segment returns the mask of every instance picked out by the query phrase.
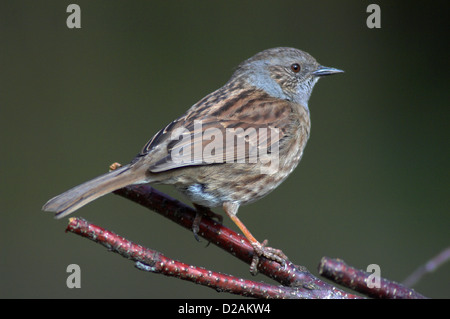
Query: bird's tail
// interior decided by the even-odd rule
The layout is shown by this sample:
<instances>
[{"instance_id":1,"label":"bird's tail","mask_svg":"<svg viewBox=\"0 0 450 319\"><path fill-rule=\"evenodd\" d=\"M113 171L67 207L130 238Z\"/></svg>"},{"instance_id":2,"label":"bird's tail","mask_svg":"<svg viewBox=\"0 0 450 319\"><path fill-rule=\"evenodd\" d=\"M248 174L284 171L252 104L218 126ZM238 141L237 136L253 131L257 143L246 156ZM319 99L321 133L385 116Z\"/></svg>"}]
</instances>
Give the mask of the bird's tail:
<instances>
[{"instance_id":1,"label":"bird's tail","mask_svg":"<svg viewBox=\"0 0 450 319\"><path fill-rule=\"evenodd\" d=\"M117 169L88 181L69 190L49 200L42 208L44 211L55 212L55 218L62 218L70 214L76 210L96 199L111 192L129 185L144 182L142 179L143 174L139 174L135 171L130 169L130 165L126 165Z\"/></svg>"}]
</instances>

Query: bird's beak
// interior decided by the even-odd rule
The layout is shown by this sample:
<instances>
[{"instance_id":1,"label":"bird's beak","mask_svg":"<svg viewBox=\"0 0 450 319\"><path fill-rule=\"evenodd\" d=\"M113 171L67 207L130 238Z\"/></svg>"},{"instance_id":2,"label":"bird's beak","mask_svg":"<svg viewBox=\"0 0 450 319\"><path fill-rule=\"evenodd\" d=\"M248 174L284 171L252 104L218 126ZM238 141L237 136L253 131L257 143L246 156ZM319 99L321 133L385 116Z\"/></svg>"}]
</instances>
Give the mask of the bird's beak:
<instances>
[{"instance_id":1,"label":"bird's beak","mask_svg":"<svg viewBox=\"0 0 450 319\"><path fill-rule=\"evenodd\" d=\"M320 66L319 66L317 70L311 73L316 76L324 76L331 75L339 73L343 73L345 71L338 69L330 67Z\"/></svg>"}]
</instances>

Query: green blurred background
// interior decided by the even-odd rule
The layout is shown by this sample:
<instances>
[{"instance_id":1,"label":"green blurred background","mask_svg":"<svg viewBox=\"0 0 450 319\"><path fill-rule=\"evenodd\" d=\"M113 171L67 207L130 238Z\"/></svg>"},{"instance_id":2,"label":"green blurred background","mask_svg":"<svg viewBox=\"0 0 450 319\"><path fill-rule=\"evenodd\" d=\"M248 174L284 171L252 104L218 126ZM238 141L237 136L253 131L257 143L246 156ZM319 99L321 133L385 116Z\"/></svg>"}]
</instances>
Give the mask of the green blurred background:
<instances>
[{"instance_id":1,"label":"green blurred background","mask_svg":"<svg viewBox=\"0 0 450 319\"><path fill-rule=\"evenodd\" d=\"M18 1L0 2L0 48L1 200L1 218L0 297L7 298L193 298L227 298L232 296L186 282L136 270L132 263L87 240L64 232L67 219L57 221L39 209L49 198L105 171L113 161L127 163L157 131L205 95L226 82L237 64L261 50L278 46L292 46L309 52L322 64L343 69L347 73L321 80L314 90L311 100L312 134L301 164L286 182L266 198L240 210L240 217L258 239L269 238L271 246L283 249L290 259L316 273L321 256L339 257L362 270L370 264L380 264L382 276L401 282L419 266L449 245L449 110L448 1L413 2L387 1L132 1L75 1L81 8L82 29L68 29L66 8L72 1ZM217 271L258 280L271 281L261 275L251 278L246 265L204 241L197 243L192 234L160 216L118 196L109 195L80 210L75 214L173 258ZM429 297L450 298L450 265L446 264L416 285L415 289ZM381 29L368 29L366 7L373 2L381 6ZM68 289L66 267L73 263L81 266L81 289ZM169 187L157 187L173 196L185 200ZM226 217L225 225L237 229Z\"/></svg>"}]
</instances>

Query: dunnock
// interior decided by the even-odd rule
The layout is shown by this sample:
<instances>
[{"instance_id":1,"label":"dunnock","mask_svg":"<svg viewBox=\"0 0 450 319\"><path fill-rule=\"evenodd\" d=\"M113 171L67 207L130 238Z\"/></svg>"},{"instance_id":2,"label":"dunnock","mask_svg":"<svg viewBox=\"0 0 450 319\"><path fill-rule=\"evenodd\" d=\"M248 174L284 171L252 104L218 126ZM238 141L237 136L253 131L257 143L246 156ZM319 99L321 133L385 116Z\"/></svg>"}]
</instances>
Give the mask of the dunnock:
<instances>
[{"instance_id":1,"label":"dunnock","mask_svg":"<svg viewBox=\"0 0 450 319\"><path fill-rule=\"evenodd\" d=\"M131 184L150 183L172 184L198 207L221 207L241 230L253 246L255 252L251 268L252 274L256 269L259 257L263 256L283 264L288 259L281 250L266 247L267 240L262 243L257 241L238 218L237 213L240 206L258 200L276 188L295 169L301 158L310 133L310 119L308 103L313 87L321 76L344 72L337 69L319 65L311 55L298 49L281 47L262 51L240 64L229 81L222 87L208 95L195 104L182 116L159 131L130 163L73 188L51 199L43 206L43 210L56 212L56 218L62 218L101 196Z\"/></svg>"}]
</instances>

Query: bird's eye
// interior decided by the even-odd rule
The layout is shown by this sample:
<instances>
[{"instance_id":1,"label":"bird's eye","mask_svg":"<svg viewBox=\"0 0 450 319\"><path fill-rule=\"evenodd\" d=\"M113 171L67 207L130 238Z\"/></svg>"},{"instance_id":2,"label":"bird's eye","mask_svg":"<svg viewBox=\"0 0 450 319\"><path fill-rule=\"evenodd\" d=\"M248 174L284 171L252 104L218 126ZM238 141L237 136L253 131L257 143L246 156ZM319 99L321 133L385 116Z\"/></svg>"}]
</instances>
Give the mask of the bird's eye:
<instances>
[{"instance_id":1,"label":"bird's eye","mask_svg":"<svg viewBox=\"0 0 450 319\"><path fill-rule=\"evenodd\" d=\"M298 73L301 69L300 65L297 63L295 63L291 65L291 69L294 73Z\"/></svg>"}]
</instances>

